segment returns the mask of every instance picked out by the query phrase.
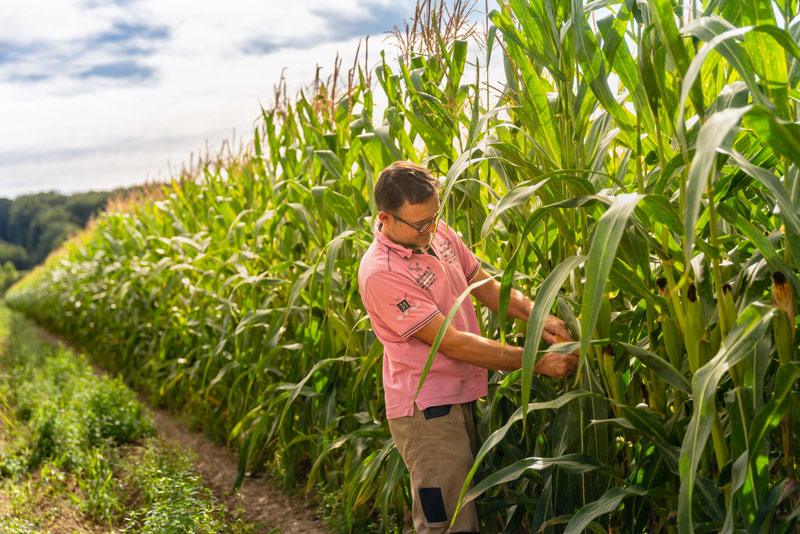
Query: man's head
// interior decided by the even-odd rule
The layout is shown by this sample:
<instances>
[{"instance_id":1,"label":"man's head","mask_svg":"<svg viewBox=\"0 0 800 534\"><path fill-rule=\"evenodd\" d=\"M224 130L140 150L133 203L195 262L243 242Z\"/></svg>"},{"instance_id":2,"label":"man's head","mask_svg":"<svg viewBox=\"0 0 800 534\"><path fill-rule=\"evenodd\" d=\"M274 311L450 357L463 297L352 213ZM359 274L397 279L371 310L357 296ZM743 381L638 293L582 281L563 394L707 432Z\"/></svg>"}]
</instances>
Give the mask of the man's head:
<instances>
[{"instance_id":1,"label":"man's head","mask_svg":"<svg viewBox=\"0 0 800 534\"><path fill-rule=\"evenodd\" d=\"M423 249L427 248L435 234L438 221L439 204L438 183L428 170L418 165L403 160L386 167L380 175L374 191L375 202L379 210L379 218L382 224L382 232L393 241L410 248Z\"/></svg>"}]
</instances>

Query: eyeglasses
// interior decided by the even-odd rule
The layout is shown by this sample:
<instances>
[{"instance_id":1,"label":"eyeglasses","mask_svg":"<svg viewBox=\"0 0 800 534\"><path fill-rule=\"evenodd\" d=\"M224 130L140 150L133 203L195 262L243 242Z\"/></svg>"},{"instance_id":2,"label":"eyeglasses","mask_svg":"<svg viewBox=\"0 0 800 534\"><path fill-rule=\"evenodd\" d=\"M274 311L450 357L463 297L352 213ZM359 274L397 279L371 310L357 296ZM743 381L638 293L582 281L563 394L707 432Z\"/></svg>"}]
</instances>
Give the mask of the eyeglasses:
<instances>
[{"instance_id":1,"label":"eyeglasses","mask_svg":"<svg viewBox=\"0 0 800 534\"><path fill-rule=\"evenodd\" d=\"M437 223L440 217L439 212L432 218L415 225L403 219L395 214L391 214L394 218L403 223L415 229L418 233L423 234L427 232L431 227Z\"/></svg>"}]
</instances>

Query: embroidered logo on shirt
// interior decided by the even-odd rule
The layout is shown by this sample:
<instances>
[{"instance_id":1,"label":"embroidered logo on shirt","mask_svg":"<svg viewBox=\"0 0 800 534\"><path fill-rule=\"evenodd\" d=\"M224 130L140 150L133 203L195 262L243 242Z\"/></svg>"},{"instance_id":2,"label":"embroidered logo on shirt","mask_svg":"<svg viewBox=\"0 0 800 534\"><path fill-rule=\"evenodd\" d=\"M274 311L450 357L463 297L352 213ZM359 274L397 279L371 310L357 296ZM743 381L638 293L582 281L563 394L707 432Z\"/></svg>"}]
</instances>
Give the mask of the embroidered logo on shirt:
<instances>
[{"instance_id":1,"label":"embroidered logo on shirt","mask_svg":"<svg viewBox=\"0 0 800 534\"><path fill-rule=\"evenodd\" d=\"M435 274L430 267L427 267L420 275L416 277L416 282L422 289L426 289L430 287L437 279Z\"/></svg>"},{"instance_id":2,"label":"embroidered logo on shirt","mask_svg":"<svg viewBox=\"0 0 800 534\"><path fill-rule=\"evenodd\" d=\"M456 255L452 246L451 242L448 240L442 240L439 244L439 249L441 258L449 264L455 263L456 259Z\"/></svg>"},{"instance_id":3,"label":"embroidered logo on shirt","mask_svg":"<svg viewBox=\"0 0 800 534\"><path fill-rule=\"evenodd\" d=\"M397 316L397 320L402 320L408 317L419 306L412 304L408 299L405 295L401 297L395 297L393 300L394 305L400 312Z\"/></svg>"}]
</instances>

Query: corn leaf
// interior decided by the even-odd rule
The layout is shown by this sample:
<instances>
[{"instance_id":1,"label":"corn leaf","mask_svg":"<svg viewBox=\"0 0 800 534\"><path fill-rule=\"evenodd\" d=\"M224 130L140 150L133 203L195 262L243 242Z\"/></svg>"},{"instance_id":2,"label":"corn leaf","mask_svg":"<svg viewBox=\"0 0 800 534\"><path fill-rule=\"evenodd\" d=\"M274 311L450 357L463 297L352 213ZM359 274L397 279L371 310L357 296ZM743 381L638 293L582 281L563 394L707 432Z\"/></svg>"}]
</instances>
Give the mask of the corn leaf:
<instances>
[{"instance_id":1,"label":"corn leaf","mask_svg":"<svg viewBox=\"0 0 800 534\"><path fill-rule=\"evenodd\" d=\"M716 407L714 395L719 381L729 368L748 356L756 344L763 336L774 312L752 304L743 313L736 326L727 336L715 357L695 373L692 382L694 411L682 443L680 458L680 468L681 484L679 493L678 526L681 533L694 533L694 520L692 516L692 509L695 481L700 458L711 430L712 421L715 415Z\"/></svg>"},{"instance_id":2,"label":"corn leaf","mask_svg":"<svg viewBox=\"0 0 800 534\"><path fill-rule=\"evenodd\" d=\"M632 486L625 488L612 487L598 500L586 505L577 511L572 517L566 527L565 534L576 534L584 531L591 521L602 515L611 513L616 509L625 498L633 495L642 496L647 494L647 490L638 486Z\"/></svg>"}]
</instances>

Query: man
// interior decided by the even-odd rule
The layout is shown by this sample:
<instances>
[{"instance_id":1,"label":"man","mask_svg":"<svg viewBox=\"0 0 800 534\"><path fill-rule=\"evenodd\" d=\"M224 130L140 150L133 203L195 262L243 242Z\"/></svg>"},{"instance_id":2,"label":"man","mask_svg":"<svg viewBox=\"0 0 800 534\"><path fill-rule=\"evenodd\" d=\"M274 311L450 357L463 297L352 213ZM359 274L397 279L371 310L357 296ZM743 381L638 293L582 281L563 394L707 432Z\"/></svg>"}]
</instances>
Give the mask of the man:
<instances>
[{"instance_id":1,"label":"man","mask_svg":"<svg viewBox=\"0 0 800 534\"><path fill-rule=\"evenodd\" d=\"M431 347L449 310L469 284L489 277L457 234L439 219L440 206L436 179L424 168L408 162L396 162L382 171L373 193L379 211L374 240L361 261L358 278L361 297L377 337L384 345L383 379L387 416L392 437L409 471L412 485L413 521L418 534L446 532L453 515L460 491L477 451L473 412L474 401L488 393L488 369L513 370L520 368L523 349L481 337L477 317L471 299L465 298L447 329L416 402L414 398ZM578 361L574 355L549 353L538 359L535 371L548 376L563 377L574 373ZM492 280L472 290L472 295L494 311L499 307L499 282ZM479 532L479 525L475 505L471 503L460 511L452 532ZM534 304L520 292L513 290L507 311L512 317L527 320ZM549 343L572 340L564 322L550 315L542 337Z\"/></svg>"}]
</instances>

